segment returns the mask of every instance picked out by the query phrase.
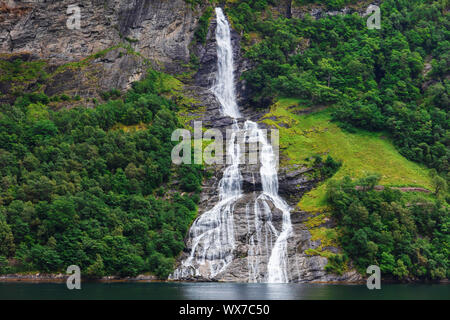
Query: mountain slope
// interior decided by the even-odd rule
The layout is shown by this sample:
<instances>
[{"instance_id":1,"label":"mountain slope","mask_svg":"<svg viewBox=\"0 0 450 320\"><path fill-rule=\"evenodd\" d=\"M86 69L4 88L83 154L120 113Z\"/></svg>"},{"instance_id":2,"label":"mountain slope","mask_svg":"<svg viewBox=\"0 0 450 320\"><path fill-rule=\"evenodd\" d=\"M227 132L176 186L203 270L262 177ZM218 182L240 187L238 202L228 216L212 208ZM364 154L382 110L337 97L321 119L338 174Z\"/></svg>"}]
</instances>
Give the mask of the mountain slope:
<instances>
[{"instance_id":1,"label":"mountain slope","mask_svg":"<svg viewBox=\"0 0 450 320\"><path fill-rule=\"evenodd\" d=\"M215 23L210 1L129 1L109 0L103 3L91 2L82 6L82 30L69 30L66 26L68 1L0 2L0 102L1 106L0 273L35 270L57 273L69 264L79 264L93 276L111 275L130 276L150 272L164 278L173 270L184 247L183 240L192 221L215 204L222 166L202 168L170 166L171 130L177 127L191 127L193 120L202 120L205 126L225 130L233 121L220 115L219 105L209 90L216 75ZM290 202L295 235L288 244L292 281L351 281L361 279L364 264L380 264L386 277L411 280L448 278L448 194L445 187L448 176L448 4L444 1L379 1L383 14L381 30L367 30L363 16L369 1L313 1L226 1L225 9L233 26L232 41L238 77L236 83L241 112L262 126L279 128L281 141L280 193ZM248 196L237 207L238 246L234 266L221 280L244 281L248 279L248 248L246 210ZM245 193L261 190L261 179L252 167L242 169ZM387 187L420 187L431 193L394 191Z\"/></svg>"}]
</instances>

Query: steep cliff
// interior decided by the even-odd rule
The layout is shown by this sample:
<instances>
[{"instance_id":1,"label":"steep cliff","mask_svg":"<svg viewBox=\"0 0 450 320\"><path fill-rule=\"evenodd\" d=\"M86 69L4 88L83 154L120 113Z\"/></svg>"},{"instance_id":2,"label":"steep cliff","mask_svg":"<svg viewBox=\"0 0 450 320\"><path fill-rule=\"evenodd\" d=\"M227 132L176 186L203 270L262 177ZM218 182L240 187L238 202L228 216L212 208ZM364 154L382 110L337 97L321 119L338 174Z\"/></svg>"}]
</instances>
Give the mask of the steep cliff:
<instances>
[{"instance_id":1,"label":"steep cliff","mask_svg":"<svg viewBox=\"0 0 450 320\"><path fill-rule=\"evenodd\" d=\"M67 11L71 1L8 1L0 1L0 53L4 59L13 60L17 56L23 60L31 61L42 60L46 62L45 70L50 76L50 80L43 83L45 93L50 96L63 93L79 95L84 98L97 98L101 92L117 89L123 91L129 88L130 83L140 79L150 64L154 68L173 73L181 73L187 69L182 66L189 62L190 56L189 48L202 8L193 9L182 0L170 1L151 0L121 1L117 0L101 1L85 1L79 5L81 17L79 29L71 29L66 25L73 13ZM9 90L3 90L6 95Z\"/></svg>"}]
</instances>

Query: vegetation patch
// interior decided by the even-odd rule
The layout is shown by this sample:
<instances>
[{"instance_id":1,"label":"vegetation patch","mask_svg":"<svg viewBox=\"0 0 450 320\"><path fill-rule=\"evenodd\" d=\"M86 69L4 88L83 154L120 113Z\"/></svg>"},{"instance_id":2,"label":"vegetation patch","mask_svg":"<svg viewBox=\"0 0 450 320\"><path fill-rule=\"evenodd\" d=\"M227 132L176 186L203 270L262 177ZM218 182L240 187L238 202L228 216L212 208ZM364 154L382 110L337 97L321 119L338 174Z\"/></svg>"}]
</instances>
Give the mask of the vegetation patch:
<instances>
[{"instance_id":1,"label":"vegetation patch","mask_svg":"<svg viewBox=\"0 0 450 320\"><path fill-rule=\"evenodd\" d=\"M448 110L450 89L449 74L449 14L445 2L419 0L405 1L387 0L381 2L380 7L384 13L380 30L367 29L366 18L357 14L337 15L324 15L318 20L306 14L300 19L288 18L283 15L272 15L273 7L285 7L283 1L242 0L229 2L227 11L236 29L243 34L243 39L251 39L256 32L260 35L261 41L249 42L245 50L245 56L252 61L253 67L243 73L242 78L246 80L251 96L251 105L265 108L281 97L291 97L307 101L313 106L336 105L332 116L344 129L354 131L356 127L377 133L388 132L393 138L394 145L406 158L436 169L444 175L449 171L448 134L449 127ZM332 9L340 8L353 1L330 0L326 1L298 1L293 3L298 5L321 3ZM428 71L425 72L426 61L430 61Z\"/></svg>"},{"instance_id":2,"label":"vegetation patch","mask_svg":"<svg viewBox=\"0 0 450 320\"><path fill-rule=\"evenodd\" d=\"M331 121L331 110L326 110L305 115L295 114L293 109L288 110L291 103L279 103L274 105L266 116L264 122L275 127L280 130L280 149L282 153L282 164L288 165L293 164L312 165L316 155L329 155L340 161L342 165L335 174L336 179L349 175L356 178L361 177L373 172L381 173L381 184L388 186L416 186L432 190L432 183L429 170L422 166L406 159L398 152L386 134L369 132L359 129L352 133L345 131ZM302 210L313 212L327 209L326 196L326 181L315 189L304 196L299 205ZM290 124L289 128L280 126L280 122ZM272 116L276 117L278 121L270 120Z\"/></svg>"},{"instance_id":3,"label":"vegetation patch","mask_svg":"<svg viewBox=\"0 0 450 320\"><path fill-rule=\"evenodd\" d=\"M450 242L450 235L448 231L450 220L449 207L447 203L441 199L428 200L421 197L411 198L411 196L405 199L402 193L397 190L387 189L380 192L373 189L379 180L379 176L368 176L362 179L354 180L346 177L338 181L334 181L328 186L327 199L333 209L332 213L337 222L340 235L339 242L358 270L363 273L369 265L379 265L384 276L391 276L398 279L414 278L439 280L449 278L449 257L448 250ZM364 190L357 190L355 186L364 186Z\"/></svg>"},{"instance_id":4,"label":"vegetation patch","mask_svg":"<svg viewBox=\"0 0 450 320\"><path fill-rule=\"evenodd\" d=\"M345 255L333 253L329 248L333 247L335 248L339 247L339 239L340 235L337 229L332 228L320 227L326 223L329 218L329 213L322 213L308 219L305 223L311 235L311 241L321 241L318 247L313 249L311 248L305 250L305 254L312 256L321 256L327 258L328 262L324 269L328 272L341 275L348 270L348 259Z\"/></svg>"},{"instance_id":5,"label":"vegetation patch","mask_svg":"<svg viewBox=\"0 0 450 320\"><path fill-rule=\"evenodd\" d=\"M117 95L93 109L81 107L56 112L48 108L49 98L42 94L34 93L18 97L13 105L1 105L0 110L0 273L30 272L36 270L49 273L65 271L68 265L78 265L91 278L105 275L135 276L146 271L165 279L173 270L175 259L184 247L184 238L197 213L197 205L204 172L201 166L172 166L171 151L175 144L170 139L172 131L181 126L176 115L179 108L177 100L170 97L170 90L175 90L177 82L164 74L149 70L146 78L133 84L131 90L122 96Z\"/></svg>"},{"instance_id":6,"label":"vegetation patch","mask_svg":"<svg viewBox=\"0 0 450 320\"><path fill-rule=\"evenodd\" d=\"M43 83L48 79L49 75L47 72L47 63L44 61L23 61L20 56L16 57L2 54L0 57L0 86L1 90L4 94L8 93L16 96L20 95L30 88L28 86L33 86L32 90L35 91L39 90Z\"/></svg>"}]
</instances>

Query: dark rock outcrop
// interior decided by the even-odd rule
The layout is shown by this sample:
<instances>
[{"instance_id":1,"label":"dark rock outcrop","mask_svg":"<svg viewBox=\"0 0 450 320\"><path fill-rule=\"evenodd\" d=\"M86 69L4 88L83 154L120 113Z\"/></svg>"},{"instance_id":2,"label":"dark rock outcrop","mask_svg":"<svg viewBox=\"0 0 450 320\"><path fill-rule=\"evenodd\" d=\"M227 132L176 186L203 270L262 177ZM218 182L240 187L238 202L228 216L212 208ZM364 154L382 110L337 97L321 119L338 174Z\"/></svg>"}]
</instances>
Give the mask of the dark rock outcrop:
<instances>
[{"instance_id":1,"label":"dark rock outcrop","mask_svg":"<svg viewBox=\"0 0 450 320\"><path fill-rule=\"evenodd\" d=\"M306 14L311 16L315 19L319 19L328 16L344 15L348 14L357 13L362 16L365 16L367 8L371 5L380 5L381 1L379 0L371 0L359 1L356 3L350 4L340 9L329 9L326 5L313 3L301 5L297 4L292 0L281 0L276 7L275 14L279 15L278 14L288 18L304 18Z\"/></svg>"},{"instance_id":2,"label":"dark rock outcrop","mask_svg":"<svg viewBox=\"0 0 450 320\"><path fill-rule=\"evenodd\" d=\"M86 98L98 97L100 93L114 88L123 91L127 90L132 82L140 79L148 68L147 61L151 62L153 67L172 73L180 73L186 70L185 64L189 62L190 55L189 46L192 40L202 8L195 11L183 0L144 0L122 1L118 0L96 1L84 1L79 4L81 15L81 28L72 30L67 27L67 21L70 16L67 12L69 5L73 5L72 1L64 0L18 1L0 1L0 54L16 55L26 53L33 53L33 59L44 59L52 69L70 62L77 62L104 50L116 47L121 44L140 54L133 54L127 50L120 48L110 51L100 58L89 61L89 65L83 69L70 68L56 75L50 80L46 90L46 94L74 93Z\"/></svg>"}]
</instances>

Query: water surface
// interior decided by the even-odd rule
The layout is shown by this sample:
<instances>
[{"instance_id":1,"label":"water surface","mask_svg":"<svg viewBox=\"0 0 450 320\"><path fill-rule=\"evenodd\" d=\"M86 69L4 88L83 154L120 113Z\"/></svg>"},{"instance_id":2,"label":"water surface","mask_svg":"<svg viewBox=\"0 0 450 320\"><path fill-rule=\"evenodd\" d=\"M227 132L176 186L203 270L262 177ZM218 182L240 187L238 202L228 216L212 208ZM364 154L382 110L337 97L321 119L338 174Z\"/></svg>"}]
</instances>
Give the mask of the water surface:
<instances>
[{"instance_id":1,"label":"water surface","mask_svg":"<svg viewBox=\"0 0 450 320\"><path fill-rule=\"evenodd\" d=\"M76 300L80 299L97 300L109 299L116 300L334 300L373 299L377 300L416 299L450 299L450 286L443 284L382 284L382 290L368 290L365 285L339 285L317 284L248 284L226 283L143 283L139 282L121 283L82 283L82 290L68 290L65 284L53 283L0 283L0 300L11 299L20 299L25 300L44 299Z\"/></svg>"}]
</instances>

